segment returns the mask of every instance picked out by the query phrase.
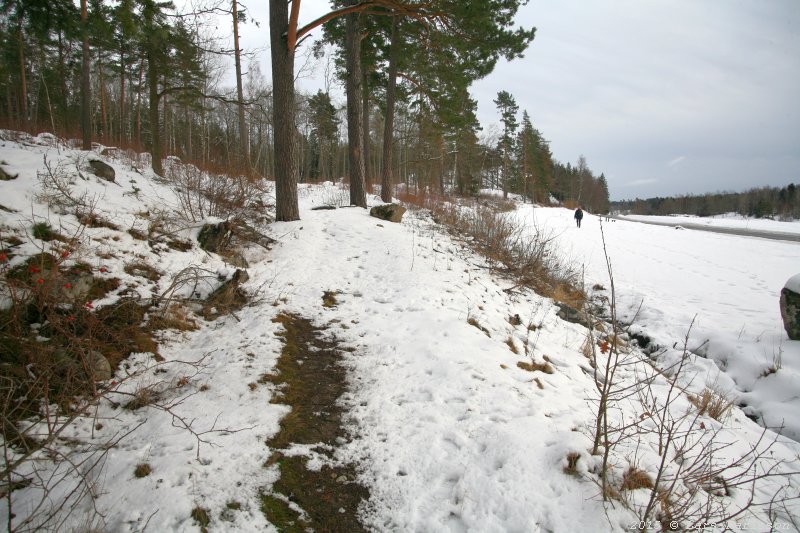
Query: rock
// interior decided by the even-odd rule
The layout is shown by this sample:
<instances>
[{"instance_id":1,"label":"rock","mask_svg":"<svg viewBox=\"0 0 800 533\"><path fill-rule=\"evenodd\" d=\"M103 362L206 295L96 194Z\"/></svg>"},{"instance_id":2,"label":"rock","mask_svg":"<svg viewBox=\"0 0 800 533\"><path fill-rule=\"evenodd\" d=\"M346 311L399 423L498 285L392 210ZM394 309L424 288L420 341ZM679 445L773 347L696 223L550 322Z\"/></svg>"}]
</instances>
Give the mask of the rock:
<instances>
[{"instance_id":1,"label":"rock","mask_svg":"<svg viewBox=\"0 0 800 533\"><path fill-rule=\"evenodd\" d=\"M231 239L233 233L231 225L228 221L224 221L217 224L205 224L198 235L197 239L201 248L209 252L218 253L227 246Z\"/></svg>"},{"instance_id":2,"label":"rock","mask_svg":"<svg viewBox=\"0 0 800 533\"><path fill-rule=\"evenodd\" d=\"M97 351L90 351L88 364L89 363L93 379L96 381L106 381L112 378L111 366L107 358Z\"/></svg>"},{"instance_id":3,"label":"rock","mask_svg":"<svg viewBox=\"0 0 800 533\"><path fill-rule=\"evenodd\" d=\"M61 371L64 375L72 374L76 372L82 373L87 370L94 381L105 381L111 379L112 375L111 365L107 358L101 353L97 351L89 351L87 355L83 356L63 349L58 349L53 354L53 362L60 367Z\"/></svg>"},{"instance_id":4,"label":"rock","mask_svg":"<svg viewBox=\"0 0 800 533\"><path fill-rule=\"evenodd\" d=\"M115 173L114 168L102 161L98 160L90 160L89 163L95 175L107 181L114 182L115 180Z\"/></svg>"},{"instance_id":5,"label":"rock","mask_svg":"<svg viewBox=\"0 0 800 533\"><path fill-rule=\"evenodd\" d=\"M373 207L370 211L370 215L377 218L388 221L398 223L401 221L402 217L406 210L405 208L396 204L386 204Z\"/></svg>"},{"instance_id":6,"label":"rock","mask_svg":"<svg viewBox=\"0 0 800 533\"><path fill-rule=\"evenodd\" d=\"M781 315L785 329L790 339L795 340L800 340L800 274L797 274L788 280L781 292L779 302Z\"/></svg>"},{"instance_id":7,"label":"rock","mask_svg":"<svg viewBox=\"0 0 800 533\"><path fill-rule=\"evenodd\" d=\"M585 318L582 313L570 306L559 302L554 302L559 309L557 316L565 321L581 325L588 329L592 326Z\"/></svg>"},{"instance_id":8,"label":"rock","mask_svg":"<svg viewBox=\"0 0 800 533\"><path fill-rule=\"evenodd\" d=\"M8 173L0 166L0 181L9 181L17 178L19 174L15 175L11 175Z\"/></svg>"}]
</instances>

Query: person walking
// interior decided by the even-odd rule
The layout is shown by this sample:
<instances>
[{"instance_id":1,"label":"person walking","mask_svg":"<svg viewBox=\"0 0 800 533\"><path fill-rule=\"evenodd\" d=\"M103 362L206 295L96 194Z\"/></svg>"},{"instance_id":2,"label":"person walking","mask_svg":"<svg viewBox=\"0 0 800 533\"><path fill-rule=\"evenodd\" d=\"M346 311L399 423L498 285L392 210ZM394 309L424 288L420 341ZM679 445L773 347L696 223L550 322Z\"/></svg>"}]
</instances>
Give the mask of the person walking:
<instances>
[{"instance_id":1,"label":"person walking","mask_svg":"<svg viewBox=\"0 0 800 533\"><path fill-rule=\"evenodd\" d=\"M576 219L577 227L579 228L581 227L581 223L583 216L583 212L581 208L582 207L578 207L575 212L574 215L575 221Z\"/></svg>"}]
</instances>

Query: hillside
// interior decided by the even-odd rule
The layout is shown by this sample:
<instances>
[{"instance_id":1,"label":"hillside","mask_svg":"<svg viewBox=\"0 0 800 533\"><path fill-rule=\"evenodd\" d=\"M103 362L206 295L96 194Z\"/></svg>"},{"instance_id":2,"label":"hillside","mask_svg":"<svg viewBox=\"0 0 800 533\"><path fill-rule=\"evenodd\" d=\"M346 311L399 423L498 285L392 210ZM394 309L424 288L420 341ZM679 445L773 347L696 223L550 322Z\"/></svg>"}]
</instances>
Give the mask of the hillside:
<instances>
[{"instance_id":1,"label":"hillside","mask_svg":"<svg viewBox=\"0 0 800 533\"><path fill-rule=\"evenodd\" d=\"M744 291L741 242L715 235L695 244L673 240L676 230L616 222L606 230L617 290L612 296L597 218L588 215L581 230L572 227L571 211L518 205L505 213L494 213L491 202L409 210L399 224L374 219L363 209L345 207L348 191L332 183L300 186L301 221L270 222L273 186L205 175L172 159L165 179L155 177L138 154L100 148L88 155L51 136L28 137L2 131L0 165L12 179L0 181L0 234L3 266L3 384L20 383L54 395L33 401L4 385L4 499L0 519L10 530L107 531L302 531L304 527L348 531L525 531L586 532L631 530L644 520L650 531L687 529L716 520L731 528L792 530L800 526L800 456L797 387L800 349L759 312L771 285L797 257L795 249L747 241L754 256L774 258L768 280L757 280L731 312L724 288L692 327L693 298L710 281ZM477 254L477 238L442 224L444 213L510 221L564 264L582 272L588 293L584 312L574 294L556 290L543 297L521 283L495 257ZM90 385L82 398L42 382L40 368L49 376L80 375L87 359L58 366L73 351L88 354L104 350L114 375ZM199 247L201 229L236 219L231 242L213 252ZM784 360L766 380L756 378L765 365L747 364L755 352L768 358L778 348ZM593 451L601 391L606 391L606 433ZM113 183L94 175L89 160L104 160L116 171ZM786 422L785 436L762 428L747 415L773 426ZM724 270L691 250L723 258ZM38 360L39 351L56 361L51 367ZM751 412L726 404L745 400ZM89 284L84 294L72 286Z\"/></svg>"}]
</instances>

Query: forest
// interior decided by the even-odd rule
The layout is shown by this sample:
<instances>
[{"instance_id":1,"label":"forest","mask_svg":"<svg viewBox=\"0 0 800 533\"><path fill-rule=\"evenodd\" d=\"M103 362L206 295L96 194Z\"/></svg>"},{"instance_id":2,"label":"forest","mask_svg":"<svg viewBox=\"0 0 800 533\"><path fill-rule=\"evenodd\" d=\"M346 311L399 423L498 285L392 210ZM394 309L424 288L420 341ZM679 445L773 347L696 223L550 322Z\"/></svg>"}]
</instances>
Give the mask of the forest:
<instances>
[{"instance_id":1,"label":"forest","mask_svg":"<svg viewBox=\"0 0 800 533\"><path fill-rule=\"evenodd\" d=\"M254 23L245 2L212 0L185 6L158 0L81 0L79 7L70 0L1 0L0 7L0 127L30 132L50 131L90 149L92 142L151 154L153 171L164 175L163 159L173 156L207 170L276 181L276 220L296 220L296 183L343 180L350 185L352 204L365 206L365 193L380 183L384 202L398 190L468 195L489 187L543 204L583 205L589 211L603 213L609 209L607 181L590 169L584 157L567 164L554 160L546 138L509 92L500 90L495 101L501 125L484 129L476 117L477 103L468 90L473 82L489 74L499 59L519 59L534 39L536 29L514 27L514 17L523 0L491 0L479 3L450 0L351 0L331 2L329 14L300 28L301 2L270 1L269 38L273 83L262 71L259 52L240 48L239 26ZM294 89L296 62L324 70L325 88L308 93ZM331 87L344 85L347 102L337 102ZM308 39L310 30L324 27L318 39Z\"/></svg>"},{"instance_id":2,"label":"forest","mask_svg":"<svg viewBox=\"0 0 800 533\"><path fill-rule=\"evenodd\" d=\"M754 188L744 192L721 192L698 195L686 195L674 197L659 197L611 202L611 209L616 212L644 215L657 215L688 214L702 217L733 213L748 217L763 218L774 218L784 220L793 220L800 219L800 185L792 183L784 187L768 187Z\"/></svg>"}]
</instances>

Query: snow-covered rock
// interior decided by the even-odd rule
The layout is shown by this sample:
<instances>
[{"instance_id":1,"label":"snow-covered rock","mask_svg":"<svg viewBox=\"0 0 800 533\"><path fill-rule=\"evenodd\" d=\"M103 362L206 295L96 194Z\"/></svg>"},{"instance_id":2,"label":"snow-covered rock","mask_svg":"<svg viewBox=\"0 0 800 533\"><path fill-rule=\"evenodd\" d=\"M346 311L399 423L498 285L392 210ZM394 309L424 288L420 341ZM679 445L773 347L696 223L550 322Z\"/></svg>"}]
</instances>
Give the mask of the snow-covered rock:
<instances>
[{"instance_id":1,"label":"snow-covered rock","mask_svg":"<svg viewBox=\"0 0 800 533\"><path fill-rule=\"evenodd\" d=\"M781 292L780 299L780 310L785 329L790 339L795 340L800 340L800 274L797 274L788 280Z\"/></svg>"}]
</instances>

